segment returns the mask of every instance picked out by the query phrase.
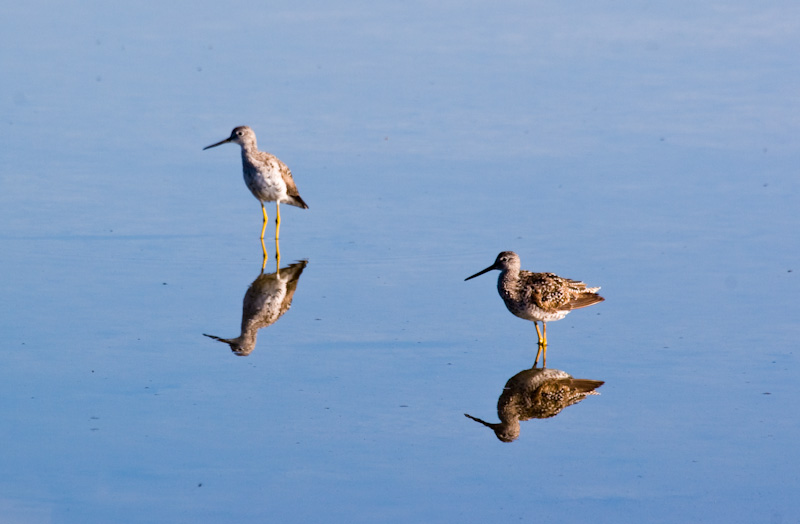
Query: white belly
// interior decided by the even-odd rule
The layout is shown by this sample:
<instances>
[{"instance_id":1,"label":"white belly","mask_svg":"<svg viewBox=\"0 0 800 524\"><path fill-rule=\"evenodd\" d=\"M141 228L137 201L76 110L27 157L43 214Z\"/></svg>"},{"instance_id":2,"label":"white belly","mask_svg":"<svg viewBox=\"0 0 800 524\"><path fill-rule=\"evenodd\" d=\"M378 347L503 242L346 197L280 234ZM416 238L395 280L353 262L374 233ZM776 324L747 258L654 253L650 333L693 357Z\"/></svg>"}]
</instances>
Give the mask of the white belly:
<instances>
[{"instance_id":1,"label":"white belly","mask_svg":"<svg viewBox=\"0 0 800 524\"><path fill-rule=\"evenodd\" d=\"M260 201L265 202L278 201L280 202L285 200L287 196L287 189L280 172L279 165L261 165L256 168L255 166L246 166L243 173L245 182L248 188L255 197Z\"/></svg>"},{"instance_id":2,"label":"white belly","mask_svg":"<svg viewBox=\"0 0 800 524\"><path fill-rule=\"evenodd\" d=\"M541 322L549 322L563 319L570 311L564 311L548 312L543 310L532 304L526 304L504 298L505 305L510 312L516 316L530 321Z\"/></svg>"}]
</instances>

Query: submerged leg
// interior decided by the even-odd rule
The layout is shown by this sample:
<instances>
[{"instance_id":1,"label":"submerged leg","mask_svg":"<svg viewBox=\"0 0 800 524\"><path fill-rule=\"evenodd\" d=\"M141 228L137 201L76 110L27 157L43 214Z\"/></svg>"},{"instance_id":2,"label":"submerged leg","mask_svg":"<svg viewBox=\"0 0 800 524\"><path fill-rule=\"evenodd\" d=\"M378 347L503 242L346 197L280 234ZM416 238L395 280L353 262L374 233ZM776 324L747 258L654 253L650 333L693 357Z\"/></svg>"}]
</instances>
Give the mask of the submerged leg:
<instances>
[{"instance_id":1,"label":"submerged leg","mask_svg":"<svg viewBox=\"0 0 800 524\"><path fill-rule=\"evenodd\" d=\"M278 240L279 236L279 231L281 220L280 215L279 202L276 202L276 231L275 235L276 241Z\"/></svg>"},{"instance_id":2,"label":"submerged leg","mask_svg":"<svg viewBox=\"0 0 800 524\"><path fill-rule=\"evenodd\" d=\"M537 344L538 347L536 356L535 361L533 367L536 368L538 363L539 357L542 351L543 347L541 344Z\"/></svg>"},{"instance_id":3,"label":"submerged leg","mask_svg":"<svg viewBox=\"0 0 800 524\"><path fill-rule=\"evenodd\" d=\"M280 251L279 242L277 236L275 240L276 258L276 272L279 273L280 265L280 256L281 258Z\"/></svg>"},{"instance_id":4,"label":"submerged leg","mask_svg":"<svg viewBox=\"0 0 800 524\"><path fill-rule=\"evenodd\" d=\"M543 341L542 347L543 349L543 362L542 367L545 368L546 366L546 355L547 347L546 326L546 322L542 321Z\"/></svg>"},{"instance_id":5,"label":"submerged leg","mask_svg":"<svg viewBox=\"0 0 800 524\"><path fill-rule=\"evenodd\" d=\"M543 344L545 347L545 349L547 345L546 326L546 322L542 321L543 339Z\"/></svg>"},{"instance_id":6,"label":"submerged leg","mask_svg":"<svg viewBox=\"0 0 800 524\"><path fill-rule=\"evenodd\" d=\"M262 254L262 273L264 269L265 268L268 257L268 253L266 249L263 237L261 238Z\"/></svg>"},{"instance_id":7,"label":"submerged leg","mask_svg":"<svg viewBox=\"0 0 800 524\"><path fill-rule=\"evenodd\" d=\"M261 234L260 238L262 249L262 273L266 266L267 261L268 257L268 253L265 246L264 239L265 230L268 220L267 213L263 202L260 202L262 208L263 220Z\"/></svg>"},{"instance_id":8,"label":"submerged leg","mask_svg":"<svg viewBox=\"0 0 800 524\"><path fill-rule=\"evenodd\" d=\"M543 351L543 358L542 367L543 369L546 368L546 359L547 345L545 344L541 346Z\"/></svg>"}]
</instances>

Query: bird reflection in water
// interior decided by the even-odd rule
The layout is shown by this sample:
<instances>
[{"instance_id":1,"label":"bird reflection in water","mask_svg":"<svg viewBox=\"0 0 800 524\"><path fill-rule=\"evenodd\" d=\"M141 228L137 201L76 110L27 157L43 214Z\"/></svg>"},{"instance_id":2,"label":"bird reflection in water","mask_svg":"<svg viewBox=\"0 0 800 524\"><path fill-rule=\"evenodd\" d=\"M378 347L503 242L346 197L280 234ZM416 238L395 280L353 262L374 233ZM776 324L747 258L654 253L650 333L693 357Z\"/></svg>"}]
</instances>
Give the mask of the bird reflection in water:
<instances>
[{"instance_id":1,"label":"bird reflection in water","mask_svg":"<svg viewBox=\"0 0 800 524\"><path fill-rule=\"evenodd\" d=\"M520 422L534 418L543 419L555 416L566 407L581 402L587 395L597 395L596 389L603 385L603 381L583 379L575 379L566 372L555 369L535 367L521 371L508 380L498 401L497 411L501 423L489 423L465 413L465 416L490 428L494 431L498 439L504 442L510 442L519 438Z\"/></svg>"},{"instance_id":2,"label":"bird reflection in water","mask_svg":"<svg viewBox=\"0 0 800 524\"><path fill-rule=\"evenodd\" d=\"M290 307L300 276L307 264L307 260L302 260L270 274L261 273L250 285L244 296L241 329L241 333L237 338L227 339L207 334L203 335L215 340L229 344L230 348L236 355L243 356L249 355L255 347L258 330L271 325L279 319Z\"/></svg>"}]
</instances>

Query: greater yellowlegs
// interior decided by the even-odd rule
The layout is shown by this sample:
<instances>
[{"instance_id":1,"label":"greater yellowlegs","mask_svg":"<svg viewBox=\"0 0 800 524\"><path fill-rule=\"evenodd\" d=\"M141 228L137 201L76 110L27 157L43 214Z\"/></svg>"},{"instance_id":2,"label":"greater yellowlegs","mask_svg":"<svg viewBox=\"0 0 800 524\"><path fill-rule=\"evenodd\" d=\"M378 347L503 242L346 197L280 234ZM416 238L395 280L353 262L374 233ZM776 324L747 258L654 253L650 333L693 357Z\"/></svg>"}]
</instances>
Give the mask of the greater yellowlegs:
<instances>
[{"instance_id":1,"label":"greater yellowlegs","mask_svg":"<svg viewBox=\"0 0 800 524\"><path fill-rule=\"evenodd\" d=\"M492 429L500 441L511 442L520 435L520 422L534 418L541 419L555 416L565 408L581 401L588 395L597 395L596 389L604 384L603 380L575 379L566 372L555 369L532 368L522 371L508 380L498 400L497 411L501 423L490 423L468 414L464 415Z\"/></svg>"},{"instance_id":2,"label":"greater yellowlegs","mask_svg":"<svg viewBox=\"0 0 800 524\"><path fill-rule=\"evenodd\" d=\"M596 294L600 287L589 287L583 282L560 277L552 273L534 273L520 269L520 260L517 254L509 251L499 253L493 265L465 279L468 280L492 270L500 270L497 287L500 295L509 311L518 317L535 322L538 339L538 349L534 366L538 363L539 354L543 352L543 366L546 366L546 351L547 347L546 322L559 320L563 318L572 310L589 306L603 301L604 298ZM542 322L542 331L539 330L538 322Z\"/></svg>"},{"instance_id":3,"label":"greater yellowlegs","mask_svg":"<svg viewBox=\"0 0 800 524\"><path fill-rule=\"evenodd\" d=\"M268 274L261 273L250 285L244 296L242 312L241 333L238 337L230 339L221 338L213 335L203 334L208 337L221 342L227 343L236 355L245 356L251 353L255 347L258 330L271 325L279 319L290 307L301 275L307 264L307 260L302 260L274 273Z\"/></svg>"},{"instance_id":4,"label":"greater yellowlegs","mask_svg":"<svg viewBox=\"0 0 800 524\"><path fill-rule=\"evenodd\" d=\"M276 244L279 237L280 217L279 203L284 203L305 209L309 208L300 196L289 168L275 156L267 152L258 150L255 132L249 126L241 126L233 129L229 137L217 143L207 146L204 150L228 143L235 143L240 145L242 158L244 180L248 188L261 204L263 216L263 222L261 234L262 248L265 230L268 220L264 202L276 202Z\"/></svg>"}]
</instances>

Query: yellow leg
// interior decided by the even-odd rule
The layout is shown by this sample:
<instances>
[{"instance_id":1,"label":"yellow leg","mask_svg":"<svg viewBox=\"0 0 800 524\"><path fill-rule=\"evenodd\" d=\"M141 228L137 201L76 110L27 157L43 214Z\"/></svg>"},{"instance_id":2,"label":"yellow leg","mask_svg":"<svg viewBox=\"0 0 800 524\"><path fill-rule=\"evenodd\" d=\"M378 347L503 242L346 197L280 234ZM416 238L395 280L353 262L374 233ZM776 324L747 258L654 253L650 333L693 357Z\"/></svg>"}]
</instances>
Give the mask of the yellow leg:
<instances>
[{"instance_id":1,"label":"yellow leg","mask_svg":"<svg viewBox=\"0 0 800 524\"><path fill-rule=\"evenodd\" d=\"M276 202L276 231L275 235L276 241L278 240L279 236L279 231L281 220L280 215L279 202Z\"/></svg>"},{"instance_id":2,"label":"yellow leg","mask_svg":"<svg viewBox=\"0 0 800 524\"><path fill-rule=\"evenodd\" d=\"M538 363L538 360L541 353L543 358L543 362L542 367L546 367L546 353L547 349L546 330L546 323L542 321L542 330L539 329L538 322L534 322L537 331L538 343L537 353L534 365L535 368Z\"/></svg>"},{"instance_id":3,"label":"yellow leg","mask_svg":"<svg viewBox=\"0 0 800 524\"><path fill-rule=\"evenodd\" d=\"M546 359L547 345L546 326L546 322L542 321L542 332L543 339L542 343L543 355L543 362L542 367L545 368L546 366Z\"/></svg>"},{"instance_id":4,"label":"yellow leg","mask_svg":"<svg viewBox=\"0 0 800 524\"><path fill-rule=\"evenodd\" d=\"M265 230L268 220L267 213L264 205L262 201L261 204L263 217L263 221L261 235L260 237L263 245L263 240L265 232Z\"/></svg>"},{"instance_id":5,"label":"yellow leg","mask_svg":"<svg viewBox=\"0 0 800 524\"><path fill-rule=\"evenodd\" d=\"M279 242L277 236L275 240L276 258L276 273L279 273L280 265L280 256L281 258L280 251Z\"/></svg>"},{"instance_id":6,"label":"yellow leg","mask_svg":"<svg viewBox=\"0 0 800 524\"><path fill-rule=\"evenodd\" d=\"M275 237L276 259L276 272L279 273L280 265L280 258L279 235L279 230L281 221L280 216L280 211L279 202L276 201L276 228Z\"/></svg>"},{"instance_id":7,"label":"yellow leg","mask_svg":"<svg viewBox=\"0 0 800 524\"><path fill-rule=\"evenodd\" d=\"M268 222L268 218L266 210L262 201L261 204L263 217L263 221L260 239L262 248L262 273L266 266L268 258L268 253L264 242L264 238L266 226Z\"/></svg>"},{"instance_id":8,"label":"yellow leg","mask_svg":"<svg viewBox=\"0 0 800 524\"><path fill-rule=\"evenodd\" d=\"M538 363L539 357L542 352L543 347L542 342L542 335L538 326L538 322L534 321L534 323L537 333L537 352L534 364L534 369Z\"/></svg>"}]
</instances>

